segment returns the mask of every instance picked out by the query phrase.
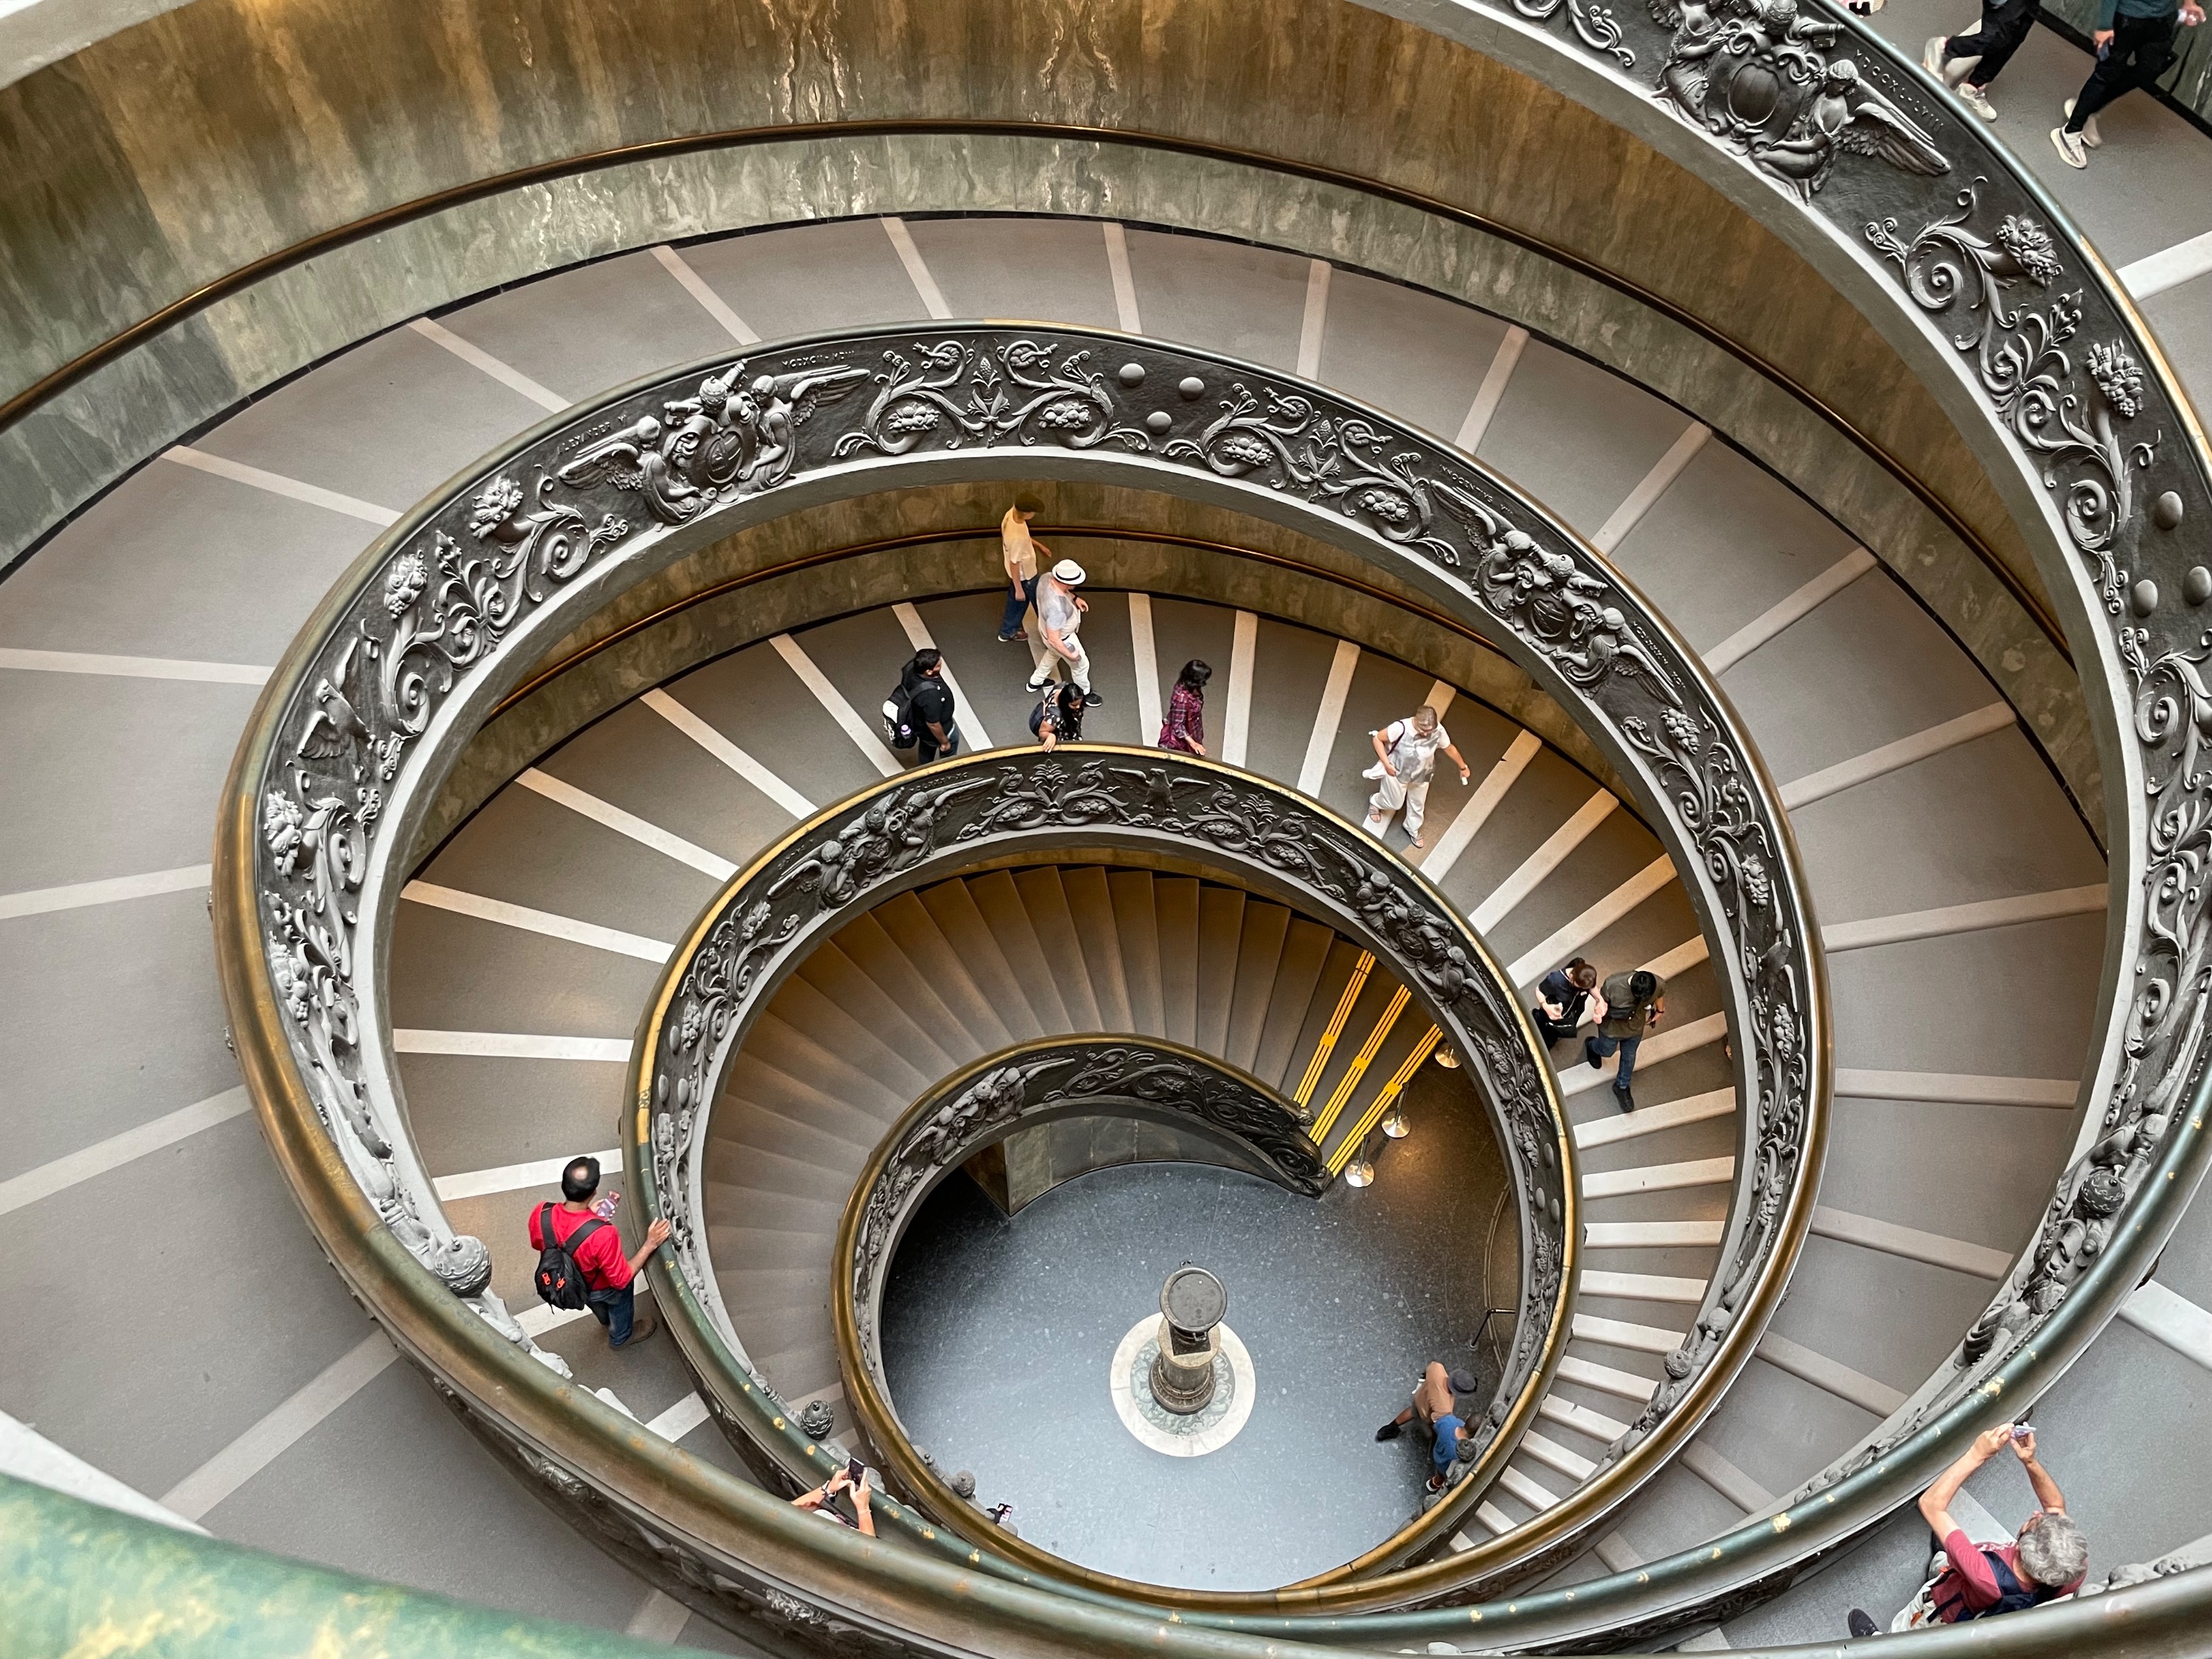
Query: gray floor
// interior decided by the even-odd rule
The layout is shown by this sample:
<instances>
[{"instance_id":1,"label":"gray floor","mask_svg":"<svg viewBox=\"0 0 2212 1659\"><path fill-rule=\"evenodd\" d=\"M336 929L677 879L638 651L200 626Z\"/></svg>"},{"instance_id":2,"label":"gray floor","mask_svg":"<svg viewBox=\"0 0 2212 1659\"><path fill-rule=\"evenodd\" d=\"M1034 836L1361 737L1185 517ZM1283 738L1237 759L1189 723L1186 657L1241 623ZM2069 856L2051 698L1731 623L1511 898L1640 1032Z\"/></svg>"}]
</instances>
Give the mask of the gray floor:
<instances>
[{"instance_id":1,"label":"gray floor","mask_svg":"<svg viewBox=\"0 0 2212 1659\"><path fill-rule=\"evenodd\" d=\"M938 1188L902 1242L885 1292L883 1337L887 1371L901 1420L945 1469L975 1472L983 1503L1010 1502L1024 1537L1084 1565L1151 1583L1218 1589L1269 1588L1327 1569L1377 1543L1416 1512L1428 1443L1416 1430L1378 1445L1372 1431L1396 1413L1429 1359L1462 1364L1485 1304L1484 1259L1465 1243L1485 1237L1504 1177L1493 1144L1462 1081L1431 1070L1408 1103L1415 1131L1381 1157L1376 1184L1306 1200L1255 1177L1189 1164L1138 1164L1098 1171L1055 1188L1008 1220L962 1175ZM1229 1324L1250 1350L1258 1385L1252 1419L1230 1444L1200 1458L1173 1458L1142 1445L1119 1422L1108 1395L1109 1360L1127 1331L1157 1306L1164 1275L1188 1260L1216 1272L1230 1291Z\"/></svg>"}]
</instances>

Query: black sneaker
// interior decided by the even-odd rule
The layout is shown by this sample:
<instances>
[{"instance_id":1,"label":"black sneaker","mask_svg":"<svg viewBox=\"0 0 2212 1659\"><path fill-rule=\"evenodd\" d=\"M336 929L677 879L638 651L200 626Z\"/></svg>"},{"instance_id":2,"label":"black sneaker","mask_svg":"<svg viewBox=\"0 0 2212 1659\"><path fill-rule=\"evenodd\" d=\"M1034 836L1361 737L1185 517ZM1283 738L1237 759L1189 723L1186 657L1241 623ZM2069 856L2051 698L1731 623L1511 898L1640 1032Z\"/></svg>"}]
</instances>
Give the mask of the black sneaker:
<instances>
[{"instance_id":1,"label":"black sneaker","mask_svg":"<svg viewBox=\"0 0 2212 1659\"><path fill-rule=\"evenodd\" d=\"M1622 1112L1633 1112L1636 1109L1631 1091L1628 1087L1616 1083L1611 1091L1615 1095L1617 1104Z\"/></svg>"},{"instance_id":2,"label":"black sneaker","mask_svg":"<svg viewBox=\"0 0 2212 1659\"><path fill-rule=\"evenodd\" d=\"M1850 1638L1862 1638L1875 1636L1879 1633L1878 1628L1872 1618L1862 1609L1855 1608L1850 1610L1847 1619L1847 1626Z\"/></svg>"},{"instance_id":3,"label":"black sneaker","mask_svg":"<svg viewBox=\"0 0 2212 1659\"><path fill-rule=\"evenodd\" d=\"M1086 708L1096 708L1103 705L1104 700L1101 695L1093 690L1085 693L1084 700Z\"/></svg>"},{"instance_id":4,"label":"black sneaker","mask_svg":"<svg viewBox=\"0 0 2212 1659\"><path fill-rule=\"evenodd\" d=\"M1604 1058L1597 1054L1595 1048L1595 1039L1585 1039L1583 1053L1586 1062L1592 1069L1601 1069Z\"/></svg>"},{"instance_id":5,"label":"black sneaker","mask_svg":"<svg viewBox=\"0 0 2212 1659\"><path fill-rule=\"evenodd\" d=\"M1384 1425L1376 1431L1375 1439L1377 1443L1389 1442L1401 1437L1403 1425L1395 1419Z\"/></svg>"}]
</instances>

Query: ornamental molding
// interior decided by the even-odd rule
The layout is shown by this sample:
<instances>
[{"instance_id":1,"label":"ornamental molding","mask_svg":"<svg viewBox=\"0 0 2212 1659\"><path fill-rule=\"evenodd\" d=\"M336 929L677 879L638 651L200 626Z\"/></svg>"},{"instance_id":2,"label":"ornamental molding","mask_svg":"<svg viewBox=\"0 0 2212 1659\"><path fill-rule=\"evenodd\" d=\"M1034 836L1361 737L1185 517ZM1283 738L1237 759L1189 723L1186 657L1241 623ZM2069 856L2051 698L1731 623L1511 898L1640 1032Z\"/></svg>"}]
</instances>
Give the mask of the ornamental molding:
<instances>
[{"instance_id":1,"label":"ornamental molding","mask_svg":"<svg viewBox=\"0 0 2212 1659\"><path fill-rule=\"evenodd\" d=\"M1498 643L1574 714L1632 784L1704 917L1735 1041L1744 1137L1723 1259L1660 1396L1606 1460L1662 1455L1711 1409L1780 1294L1808 1221L1824 1121L1827 1036L1814 928L1776 794L1693 654L1601 557L1457 450L1351 401L1252 365L1091 331L946 323L923 330L878 328L753 349L612 397L510 447L449 495L424 503L387 533L287 658L242 751L237 788L254 803L251 865L225 864L219 900L255 911L268 997L302 1092L360 1191L412 1257L517 1346L532 1345L487 1288L485 1249L447 1224L410 1146L380 998L383 955L414 830L470 736L545 648L613 594L713 538L805 505L939 477L1074 477L1204 496L1326 538L1391 569ZM1062 773L1065 797L1024 772L989 799L1010 830L1025 812L1073 824L1092 801L1176 823L1223 852L1240 836L1227 813L1194 808L1189 779L1152 757L1143 783ZM899 797L896 835L825 837L779 896L836 904L981 807L928 782ZM1362 920L1414 985L1443 1003L1460 974L1428 908L1395 897L1407 877L1387 856ZM731 974L755 973L787 914L731 935Z\"/></svg>"},{"instance_id":2,"label":"ornamental molding","mask_svg":"<svg viewBox=\"0 0 2212 1659\"><path fill-rule=\"evenodd\" d=\"M720 1298L703 1206L709 1123L725 1073L775 993L814 949L851 921L897 894L975 865L1081 842L1195 856L1248 878L1376 952L1463 1054L1512 1176L1518 1208L1522 1280L1515 1341L1485 1423L1483 1445L1524 1427L1558 1351L1571 1297L1576 1202L1571 1131L1546 1061L1498 966L1446 901L1370 837L1293 792L1233 769L1169 752L1086 744L1060 750L989 750L919 769L819 814L735 878L696 923L665 969L642 1030L628 1158L650 1176L647 1212L668 1218L675 1269L743 1375L719 1379L728 1403L775 1412L773 1381L752 1368ZM1317 1194L1329 1181L1292 1109L1209 1058L1148 1040L1109 1036L1079 1039L950 1080L951 1098L933 1089L901 1123L867 1188L875 1207L855 1237L859 1344L875 1373L873 1270L933 1176L1026 1118L1062 1115L1083 1097L1164 1108L1228 1133L1258 1155L1291 1189Z\"/></svg>"}]
</instances>

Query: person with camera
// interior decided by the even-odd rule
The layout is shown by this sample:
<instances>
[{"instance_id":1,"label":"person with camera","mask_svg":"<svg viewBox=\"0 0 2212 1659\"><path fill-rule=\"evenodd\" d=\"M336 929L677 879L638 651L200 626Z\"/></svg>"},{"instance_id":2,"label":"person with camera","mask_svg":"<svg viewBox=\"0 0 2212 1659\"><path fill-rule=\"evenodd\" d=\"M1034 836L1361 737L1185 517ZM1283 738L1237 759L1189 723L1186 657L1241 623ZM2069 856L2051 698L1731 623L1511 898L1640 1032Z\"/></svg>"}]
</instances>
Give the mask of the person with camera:
<instances>
[{"instance_id":1,"label":"person with camera","mask_svg":"<svg viewBox=\"0 0 2212 1659\"><path fill-rule=\"evenodd\" d=\"M2067 1513L2061 1489L2037 1459L2035 1431L2025 1423L2001 1425L1984 1433L1923 1493L1917 1507L1942 1546L1933 1561L1934 1575L1890 1623L1893 1632L1984 1618L2036 1605L2075 1592L2085 1577L2089 1553L2083 1532ZM2008 1448L2023 1467L2039 1505L2008 1545L1979 1545L1973 1543L1948 1511L1966 1481L1982 1465ZM1863 1609L1850 1610L1848 1627L1855 1638L1877 1634L1874 1621Z\"/></svg>"},{"instance_id":2,"label":"person with camera","mask_svg":"<svg viewBox=\"0 0 2212 1659\"><path fill-rule=\"evenodd\" d=\"M866 1469L854 1458L823 1485L801 1493L791 1501L793 1507L811 1512L839 1524L849 1526L872 1539L877 1535L872 1513L872 1492ZM849 1521L833 1502L840 1492L850 1492L854 1515Z\"/></svg>"}]
</instances>

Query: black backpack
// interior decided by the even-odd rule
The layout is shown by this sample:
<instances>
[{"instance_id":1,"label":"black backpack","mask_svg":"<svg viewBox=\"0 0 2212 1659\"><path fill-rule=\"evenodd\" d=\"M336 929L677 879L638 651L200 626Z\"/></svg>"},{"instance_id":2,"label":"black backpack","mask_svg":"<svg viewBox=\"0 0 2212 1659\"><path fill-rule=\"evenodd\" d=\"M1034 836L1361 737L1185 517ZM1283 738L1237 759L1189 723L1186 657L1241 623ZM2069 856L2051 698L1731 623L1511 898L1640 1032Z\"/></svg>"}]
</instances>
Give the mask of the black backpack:
<instances>
[{"instance_id":1,"label":"black backpack","mask_svg":"<svg viewBox=\"0 0 2212 1659\"><path fill-rule=\"evenodd\" d=\"M911 714L911 694L903 680L887 697L881 710L886 744L894 750L902 750L915 748L919 741Z\"/></svg>"},{"instance_id":2,"label":"black backpack","mask_svg":"<svg viewBox=\"0 0 2212 1659\"><path fill-rule=\"evenodd\" d=\"M576 1251L599 1229L609 1224L595 1216L587 1218L562 1242L557 1238L553 1225L554 1204L547 1203L540 1212L540 1231L544 1243L533 1279L539 1298L556 1309L581 1310L587 1306L588 1285L576 1258Z\"/></svg>"}]
</instances>

